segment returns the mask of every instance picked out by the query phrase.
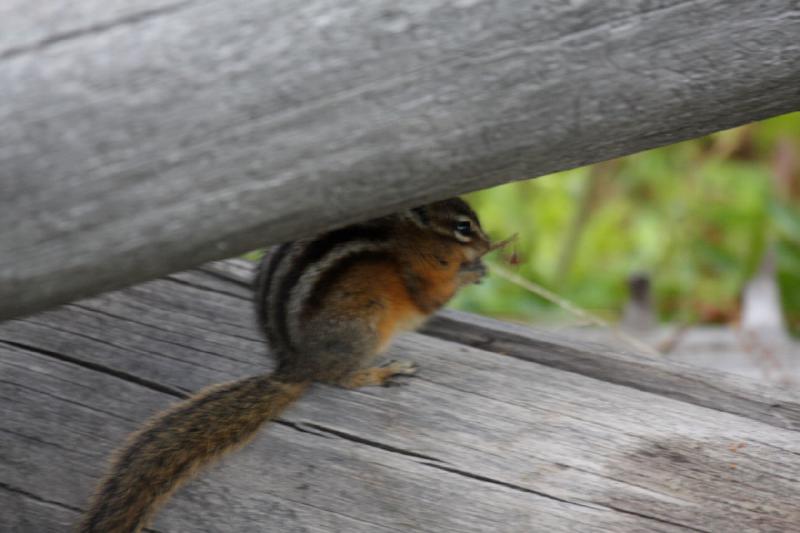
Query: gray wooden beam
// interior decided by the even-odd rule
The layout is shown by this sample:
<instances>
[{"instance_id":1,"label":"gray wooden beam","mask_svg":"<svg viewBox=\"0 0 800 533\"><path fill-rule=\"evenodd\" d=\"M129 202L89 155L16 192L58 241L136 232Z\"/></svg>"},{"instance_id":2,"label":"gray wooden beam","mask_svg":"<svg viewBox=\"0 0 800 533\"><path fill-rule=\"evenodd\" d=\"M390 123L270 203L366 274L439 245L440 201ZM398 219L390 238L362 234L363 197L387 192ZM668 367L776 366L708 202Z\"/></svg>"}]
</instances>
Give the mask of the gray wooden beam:
<instances>
[{"instance_id":1,"label":"gray wooden beam","mask_svg":"<svg viewBox=\"0 0 800 533\"><path fill-rule=\"evenodd\" d=\"M78 298L417 203L627 154L800 108L800 8L796 0L563 2L415 0L399 4L388 0L282 2L277 0L184 1L142 0L134 4L118 1L78 0L62 11L14 0L0 10L0 319L25 314Z\"/></svg>"}]
</instances>

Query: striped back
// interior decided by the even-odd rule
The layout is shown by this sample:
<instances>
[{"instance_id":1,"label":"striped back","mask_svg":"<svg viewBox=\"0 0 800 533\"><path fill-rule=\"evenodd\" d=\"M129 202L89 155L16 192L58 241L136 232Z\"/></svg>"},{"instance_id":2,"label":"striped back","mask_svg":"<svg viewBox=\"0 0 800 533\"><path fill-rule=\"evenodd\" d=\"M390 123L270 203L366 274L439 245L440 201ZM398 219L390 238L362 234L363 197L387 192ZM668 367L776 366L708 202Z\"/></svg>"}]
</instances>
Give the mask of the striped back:
<instances>
[{"instance_id":1,"label":"striped back","mask_svg":"<svg viewBox=\"0 0 800 533\"><path fill-rule=\"evenodd\" d=\"M278 352L291 352L296 349L292 341L292 333L299 320L312 314L317 310L339 278L345 274L349 268L368 258L391 258L390 243L392 232L391 219L382 218L337 229L309 239L304 239L278 245L270 249L261 260L255 296L258 321L265 332L272 349Z\"/></svg>"},{"instance_id":2,"label":"striped back","mask_svg":"<svg viewBox=\"0 0 800 533\"><path fill-rule=\"evenodd\" d=\"M467 203L459 198L451 198L384 217L333 230L314 237L286 243L274 247L267 252L260 264L255 297L259 326L264 330L271 347L279 355L297 352L293 337L299 330L301 321L310 317L322 306L337 282L353 267L366 261L393 261L397 264L403 264L399 258L405 254L425 253L424 247L435 243L448 242L471 247L488 246L488 239L481 229L477 216ZM459 234L457 225L469 220L468 233ZM414 287L408 286L409 292L414 293Z\"/></svg>"}]
</instances>

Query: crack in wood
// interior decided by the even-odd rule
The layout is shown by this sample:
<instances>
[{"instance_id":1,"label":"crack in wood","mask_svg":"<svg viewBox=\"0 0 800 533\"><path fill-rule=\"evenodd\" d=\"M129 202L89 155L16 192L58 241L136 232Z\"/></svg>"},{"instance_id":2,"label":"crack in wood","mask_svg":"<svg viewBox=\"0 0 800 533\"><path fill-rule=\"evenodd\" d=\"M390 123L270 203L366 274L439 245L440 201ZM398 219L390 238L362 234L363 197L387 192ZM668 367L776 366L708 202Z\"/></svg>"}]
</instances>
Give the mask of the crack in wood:
<instances>
[{"instance_id":1,"label":"crack in wood","mask_svg":"<svg viewBox=\"0 0 800 533\"><path fill-rule=\"evenodd\" d=\"M58 401L66 403L117 418L133 423L137 423L139 421L128 418L118 413L107 411L96 406L79 402L74 400L56 395L50 392L37 389L27 385L3 379L0 379L0 383L8 384L17 389L20 389L32 392L36 394L52 398ZM0 396L1 397L7 400L13 400L4 396Z\"/></svg>"},{"instance_id":2,"label":"crack in wood","mask_svg":"<svg viewBox=\"0 0 800 533\"><path fill-rule=\"evenodd\" d=\"M30 44L10 48L0 53L0 61L15 58L22 55L43 51L52 46L86 36L97 35L120 27L132 25L166 15L179 12L194 2L184 1L130 14L113 20L55 34Z\"/></svg>"},{"instance_id":3,"label":"crack in wood","mask_svg":"<svg viewBox=\"0 0 800 533\"><path fill-rule=\"evenodd\" d=\"M620 508L615 506L607 505L607 507L618 512L651 520L668 525L684 528L700 533L713 533L713 531L699 528L685 524L664 519L650 515Z\"/></svg>"},{"instance_id":4,"label":"crack in wood","mask_svg":"<svg viewBox=\"0 0 800 533\"><path fill-rule=\"evenodd\" d=\"M156 292L149 284L144 284L128 288L128 293L145 302L160 307L167 311L166 305L170 306L169 309L173 309L178 312L201 321L208 321L208 316L204 316L193 313L190 313L191 309L175 307L174 301L167 301L159 297L160 293ZM253 324L244 325L240 322L232 322L222 319L222 316L218 316L214 319L216 323L247 331L253 331ZM250 337L242 337L243 339L253 341L257 340L256 336Z\"/></svg>"},{"instance_id":5,"label":"crack in wood","mask_svg":"<svg viewBox=\"0 0 800 533\"><path fill-rule=\"evenodd\" d=\"M162 358L187 364L191 364L209 371L218 372L217 368L201 364L193 359L187 360L173 355L168 351L154 351L141 348L148 343L139 343L135 345L127 346L119 345L95 336L88 334L84 331L77 331L70 329L66 329L59 327L53 322L35 320L31 317L26 320L35 325L51 329L67 335L83 338L98 344L109 347L116 351L127 351L137 353L149 357ZM208 355L218 356L218 353L208 353ZM203 350L196 350L192 350L198 352L203 352ZM143 334L142 337L147 338Z\"/></svg>"},{"instance_id":6,"label":"crack in wood","mask_svg":"<svg viewBox=\"0 0 800 533\"><path fill-rule=\"evenodd\" d=\"M83 509L68 505L64 503L44 498L38 495L10 485L0 480L0 489L3 489L13 493L19 494L37 502L57 506L67 510L74 511L79 513L83 512Z\"/></svg>"},{"instance_id":7,"label":"crack in wood","mask_svg":"<svg viewBox=\"0 0 800 533\"><path fill-rule=\"evenodd\" d=\"M422 459L428 461L434 461L440 464L446 464L446 462L435 457L408 450L377 441L314 423L310 422L303 422L303 425L311 427L325 433L328 433L349 441L355 442L383 450L418 459Z\"/></svg>"},{"instance_id":8,"label":"crack in wood","mask_svg":"<svg viewBox=\"0 0 800 533\"><path fill-rule=\"evenodd\" d=\"M128 316L119 315L83 304L69 304L68 307L74 307L87 312L107 317L119 321L130 322L152 330L175 335L181 335L178 331L159 327L156 325L136 320ZM152 337L148 336L147 338L155 341L162 342L200 353L203 353L217 357L222 358L242 364L252 364L252 361L236 358L223 353L215 352L192 346L168 339ZM211 330L197 326L190 326L193 328L204 332L208 332L217 336L223 335L251 342L263 342L263 339L255 339L234 335L227 331L215 330Z\"/></svg>"},{"instance_id":9,"label":"crack in wood","mask_svg":"<svg viewBox=\"0 0 800 533\"><path fill-rule=\"evenodd\" d=\"M78 513L83 513L84 509L66 504L62 502L57 501L44 498L35 494L0 481L0 488L9 492L20 495L31 500L48 505L52 505L60 508ZM163 533L162 531L148 527L143 529L146 533Z\"/></svg>"},{"instance_id":10,"label":"crack in wood","mask_svg":"<svg viewBox=\"0 0 800 533\"><path fill-rule=\"evenodd\" d=\"M203 273L223 281L231 282L251 290L253 285L253 278L252 274L245 276L240 276L230 271L224 270L217 266L218 262L212 262L201 266L196 269L203 272ZM247 260L241 259L232 259L227 262L234 262L244 270L248 269L254 270L255 264Z\"/></svg>"},{"instance_id":11,"label":"crack in wood","mask_svg":"<svg viewBox=\"0 0 800 533\"><path fill-rule=\"evenodd\" d=\"M455 468L433 463L421 463L427 466L479 481L500 486L517 491L532 494L562 503L592 509L604 509L635 516L665 524L683 528L700 533L712 533L712 532L684 524L667 520L661 518L616 507L605 504L590 503L583 503L563 498L515 484L484 476Z\"/></svg>"},{"instance_id":12,"label":"crack in wood","mask_svg":"<svg viewBox=\"0 0 800 533\"><path fill-rule=\"evenodd\" d=\"M0 426L0 432L5 433L40 444L53 447L72 453L78 453L91 458L91 455L80 449L67 448L59 443L49 441L36 436L26 434L6 428Z\"/></svg>"},{"instance_id":13,"label":"crack in wood","mask_svg":"<svg viewBox=\"0 0 800 533\"><path fill-rule=\"evenodd\" d=\"M234 338L252 342L264 342L263 336L256 333L250 336L244 336L226 329L219 328L211 329L202 326L200 322L208 323L208 318L188 312L186 309L178 308L173 305L171 308L157 307L166 313L174 314L179 313L198 321L187 326L216 335L222 334ZM164 305L163 301L153 299L149 292L137 291L133 289L140 289L145 286L129 289L129 295L123 300L110 300L117 305L122 305L126 309L131 308L136 311L145 312L152 310L154 305ZM95 308L86 306L90 303L100 306L108 305L109 301L93 300L87 300L81 303L73 303L67 305L82 308ZM224 321L217 321L214 325L220 324L233 327L239 330L251 331L255 328L249 328L241 323L232 323ZM170 330L157 327L165 332ZM126 315L123 320L130 320ZM113 295L118 293L109 293Z\"/></svg>"},{"instance_id":14,"label":"crack in wood","mask_svg":"<svg viewBox=\"0 0 800 533\"><path fill-rule=\"evenodd\" d=\"M322 432L316 431L312 431L304 427L309 425L301 422L295 422L288 420L279 418L271 421L276 424L291 428L297 431L327 439L331 439L334 438L330 435Z\"/></svg>"},{"instance_id":15,"label":"crack in wood","mask_svg":"<svg viewBox=\"0 0 800 533\"><path fill-rule=\"evenodd\" d=\"M603 506L594 504L590 505L562 498L556 496L508 482L470 472L452 467L442 465L433 463L422 463L423 465L445 471L475 480L500 486L521 492L532 494L562 503L594 509L602 508Z\"/></svg>"},{"instance_id":16,"label":"crack in wood","mask_svg":"<svg viewBox=\"0 0 800 533\"><path fill-rule=\"evenodd\" d=\"M11 346L16 348L33 352L68 363L99 372L133 383L137 384L149 389L170 395L177 398L184 399L190 395L183 391L139 376L91 362L62 354L38 347L36 347L13 341L5 340L0 340L0 344Z\"/></svg>"},{"instance_id":17,"label":"crack in wood","mask_svg":"<svg viewBox=\"0 0 800 533\"><path fill-rule=\"evenodd\" d=\"M194 283L188 280L179 278L176 274L172 274L163 279L188 287L205 292L210 292L234 298L238 301L244 300L250 304L252 299L242 294L238 294L217 288ZM208 273L210 277L213 274ZM225 281L231 281L226 279L225 279Z\"/></svg>"}]
</instances>

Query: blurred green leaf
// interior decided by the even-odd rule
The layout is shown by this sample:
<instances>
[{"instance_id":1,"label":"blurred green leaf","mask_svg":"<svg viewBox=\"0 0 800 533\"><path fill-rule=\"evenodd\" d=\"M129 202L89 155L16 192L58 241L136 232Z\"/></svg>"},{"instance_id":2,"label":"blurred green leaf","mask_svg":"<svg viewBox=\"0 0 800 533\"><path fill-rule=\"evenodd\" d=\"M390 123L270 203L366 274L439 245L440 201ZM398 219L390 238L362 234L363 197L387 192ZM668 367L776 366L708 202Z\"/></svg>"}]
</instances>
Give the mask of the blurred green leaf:
<instances>
[{"instance_id":1,"label":"blurred green leaf","mask_svg":"<svg viewBox=\"0 0 800 533\"><path fill-rule=\"evenodd\" d=\"M800 112L751 125L620 159L600 173L588 167L474 193L469 197L489 232L498 239L519 231L520 274L583 307L609 315L619 315L627 297L626 279L635 272L650 273L661 318L668 320L694 320L717 316L735 317L742 288L755 271L769 240L778 240L779 279L789 323L800 315L800 201L777 197L772 167L776 143L791 140L800 161ZM490 279L482 285L464 292L453 304L462 309L525 320L549 320L557 312L552 305L501 280ZM800 181L800 167L794 178Z\"/></svg>"}]
</instances>

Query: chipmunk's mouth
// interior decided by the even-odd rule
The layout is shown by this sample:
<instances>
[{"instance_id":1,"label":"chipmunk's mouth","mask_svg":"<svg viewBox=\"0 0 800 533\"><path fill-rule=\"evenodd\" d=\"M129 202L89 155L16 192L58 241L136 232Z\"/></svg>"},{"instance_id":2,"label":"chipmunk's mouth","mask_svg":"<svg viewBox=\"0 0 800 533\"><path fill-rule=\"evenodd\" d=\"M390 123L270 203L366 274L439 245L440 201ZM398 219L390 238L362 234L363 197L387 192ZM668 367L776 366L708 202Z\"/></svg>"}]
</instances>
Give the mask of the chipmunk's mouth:
<instances>
[{"instance_id":1,"label":"chipmunk's mouth","mask_svg":"<svg viewBox=\"0 0 800 533\"><path fill-rule=\"evenodd\" d=\"M472 283L480 284L482 279L487 275L488 271L486 266L481 259L481 257L479 257L474 260L461 264L461 272L469 272L478 273L479 277Z\"/></svg>"}]
</instances>

